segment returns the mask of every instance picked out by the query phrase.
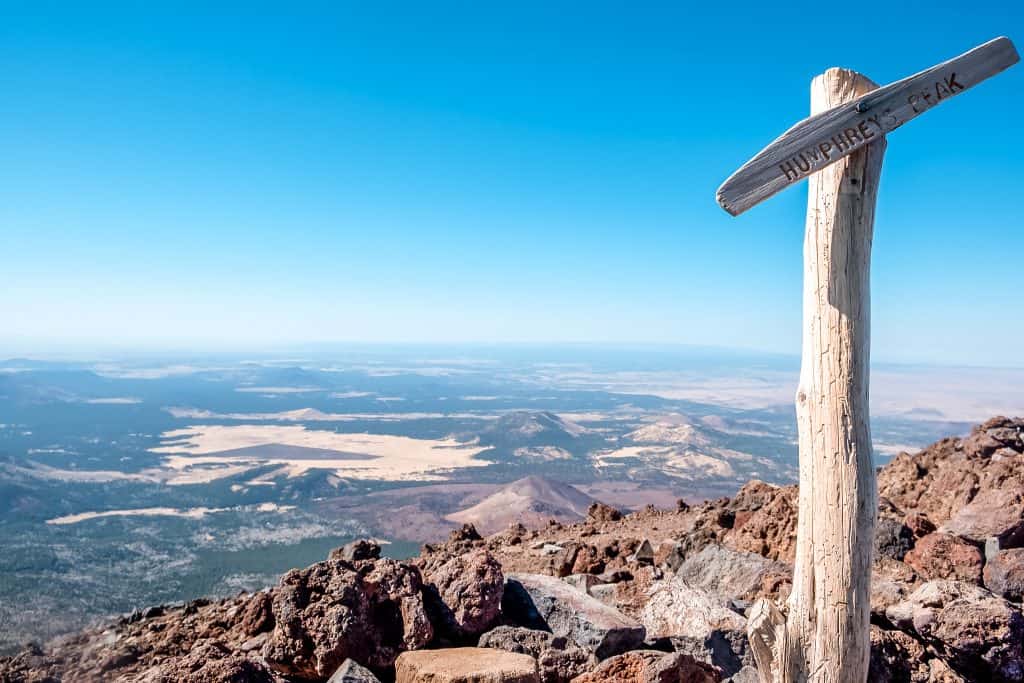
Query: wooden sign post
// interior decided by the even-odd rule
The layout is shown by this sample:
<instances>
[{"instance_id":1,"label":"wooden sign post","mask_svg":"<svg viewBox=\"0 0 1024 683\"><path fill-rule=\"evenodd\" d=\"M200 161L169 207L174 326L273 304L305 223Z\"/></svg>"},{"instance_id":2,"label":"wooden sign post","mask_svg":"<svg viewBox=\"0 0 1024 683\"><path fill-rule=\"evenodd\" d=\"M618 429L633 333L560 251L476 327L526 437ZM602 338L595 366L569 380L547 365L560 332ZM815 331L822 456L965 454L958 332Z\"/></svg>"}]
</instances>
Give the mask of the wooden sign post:
<instances>
[{"instance_id":1,"label":"wooden sign post","mask_svg":"<svg viewBox=\"0 0 1024 683\"><path fill-rule=\"evenodd\" d=\"M1013 65L1020 58L1008 38L997 38L956 58L882 88L854 71L834 68L815 78L811 86L811 117L798 123L735 173L718 189L718 203L735 216L806 176L810 182L804 248L803 329L801 373L796 399L799 441L799 513L793 588L785 607L762 599L751 608L747 631L762 683L859 683L867 679L869 656L870 581L877 500L869 417L870 258L875 206L887 133L930 108Z\"/></svg>"}]
</instances>

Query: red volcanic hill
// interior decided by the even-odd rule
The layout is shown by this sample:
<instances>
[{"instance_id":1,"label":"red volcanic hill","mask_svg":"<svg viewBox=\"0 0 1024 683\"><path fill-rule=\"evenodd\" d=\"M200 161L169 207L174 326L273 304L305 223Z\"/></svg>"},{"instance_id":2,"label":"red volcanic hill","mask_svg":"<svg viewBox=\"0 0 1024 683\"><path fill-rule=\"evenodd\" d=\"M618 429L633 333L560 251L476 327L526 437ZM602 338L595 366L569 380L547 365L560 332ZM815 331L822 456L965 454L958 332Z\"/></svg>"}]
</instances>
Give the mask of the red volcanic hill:
<instances>
[{"instance_id":1,"label":"red volcanic hill","mask_svg":"<svg viewBox=\"0 0 1024 683\"><path fill-rule=\"evenodd\" d=\"M513 523L521 523L527 526L539 526L551 519L562 521L576 521L584 518L588 508L595 500L573 486L537 476L528 476L504 487L471 507L448 515L447 519L460 524L472 524L480 533L491 534L506 528Z\"/></svg>"}]
</instances>

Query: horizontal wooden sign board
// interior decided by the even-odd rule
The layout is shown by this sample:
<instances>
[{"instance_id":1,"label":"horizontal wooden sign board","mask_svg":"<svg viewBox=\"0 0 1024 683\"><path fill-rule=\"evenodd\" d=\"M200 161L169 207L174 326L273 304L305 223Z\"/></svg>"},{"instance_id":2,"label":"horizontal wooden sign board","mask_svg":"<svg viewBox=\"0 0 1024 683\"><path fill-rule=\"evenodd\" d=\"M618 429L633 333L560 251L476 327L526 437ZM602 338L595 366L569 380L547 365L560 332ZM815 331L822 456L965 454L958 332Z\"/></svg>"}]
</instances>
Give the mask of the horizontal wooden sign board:
<instances>
[{"instance_id":1,"label":"horizontal wooden sign board","mask_svg":"<svg viewBox=\"0 0 1024 683\"><path fill-rule=\"evenodd\" d=\"M717 202L731 214L736 216L792 184L841 159L937 105L1015 64L1020 58L1009 38L999 37L950 60L869 93L851 102L810 117L796 124L726 180L717 192Z\"/></svg>"}]
</instances>

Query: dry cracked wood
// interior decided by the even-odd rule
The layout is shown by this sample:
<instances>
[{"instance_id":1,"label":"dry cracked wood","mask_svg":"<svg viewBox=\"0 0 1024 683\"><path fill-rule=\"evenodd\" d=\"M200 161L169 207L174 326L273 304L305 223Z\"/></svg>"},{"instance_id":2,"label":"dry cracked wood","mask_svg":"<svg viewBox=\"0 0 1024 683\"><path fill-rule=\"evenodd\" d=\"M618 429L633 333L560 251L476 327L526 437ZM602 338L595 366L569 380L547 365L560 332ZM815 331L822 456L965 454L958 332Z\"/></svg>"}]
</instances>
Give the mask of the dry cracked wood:
<instances>
[{"instance_id":1,"label":"dry cracked wood","mask_svg":"<svg viewBox=\"0 0 1024 683\"><path fill-rule=\"evenodd\" d=\"M758 603L747 625L750 641L763 683L862 683L866 680L869 654L870 578L877 499L869 421L870 261L875 206L886 139L880 136L869 144L811 177L804 247L803 330L801 376L796 399L799 440L799 499L797 544L793 587L784 615L770 604ZM876 88L870 80L849 70L831 69L812 82L812 112L839 107Z\"/></svg>"},{"instance_id":2,"label":"dry cracked wood","mask_svg":"<svg viewBox=\"0 0 1024 683\"><path fill-rule=\"evenodd\" d=\"M801 121L787 131L725 181L717 192L718 203L732 215L737 215L792 184L841 159L876 140L920 114L1015 64L1020 59L1009 38L999 37L950 60Z\"/></svg>"}]
</instances>

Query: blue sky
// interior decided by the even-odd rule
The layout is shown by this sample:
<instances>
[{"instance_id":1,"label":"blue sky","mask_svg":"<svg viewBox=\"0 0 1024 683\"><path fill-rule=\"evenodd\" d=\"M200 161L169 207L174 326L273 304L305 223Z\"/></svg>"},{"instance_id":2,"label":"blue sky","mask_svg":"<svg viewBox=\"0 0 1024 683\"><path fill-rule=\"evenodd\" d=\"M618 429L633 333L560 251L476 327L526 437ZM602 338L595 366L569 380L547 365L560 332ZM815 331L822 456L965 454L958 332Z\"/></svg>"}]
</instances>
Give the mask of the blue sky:
<instances>
[{"instance_id":1,"label":"blue sky","mask_svg":"<svg viewBox=\"0 0 1024 683\"><path fill-rule=\"evenodd\" d=\"M807 112L809 79L831 65L847 66L886 84L1004 33L1024 44L1024 11L1019 3L975 1L849 5L753 3L423 3L225 4L218 10L182 3L5 3L0 28L0 230L2 347L23 352L81 345L222 348L332 341L445 342L646 342L732 346L788 353L799 352L801 253L806 183L734 219L717 207L713 192L727 175ZM1021 153L1024 67L1018 66L891 134L877 213L873 273L873 354L879 360L1021 366L1024 320L1020 307L1024 248Z\"/></svg>"}]
</instances>

